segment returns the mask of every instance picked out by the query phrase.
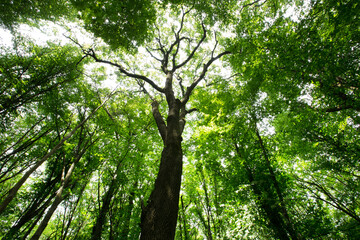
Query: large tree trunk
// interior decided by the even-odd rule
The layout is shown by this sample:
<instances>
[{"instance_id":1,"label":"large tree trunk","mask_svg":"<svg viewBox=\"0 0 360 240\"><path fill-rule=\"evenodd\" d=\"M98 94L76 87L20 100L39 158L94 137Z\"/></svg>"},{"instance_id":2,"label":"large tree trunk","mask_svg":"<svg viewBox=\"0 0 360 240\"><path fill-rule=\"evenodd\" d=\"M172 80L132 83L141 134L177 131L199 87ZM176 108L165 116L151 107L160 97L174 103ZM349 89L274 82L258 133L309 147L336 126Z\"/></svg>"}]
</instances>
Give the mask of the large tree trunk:
<instances>
[{"instance_id":1,"label":"large tree trunk","mask_svg":"<svg viewBox=\"0 0 360 240\"><path fill-rule=\"evenodd\" d=\"M141 240L169 240L174 239L178 214L179 197L182 171L182 156L183 156L181 144L182 139L181 136L183 125L182 121L179 116L180 106L180 101L176 100L173 105L170 105L170 108L166 128L157 108L157 102L153 103L153 114L164 142L164 148L161 155L161 160L158 175L155 182L155 186L152 192L145 208L143 208L141 219Z\"/></svg>"},{"instance_id":2,"label":"large tree trunk","mask_svg":"<svg viewBox=\"0 0 360 240\"><path fill-rule=\"evenodd\" d=\"M174 239L178 212L179 195L181 182L182 166L182 151L180 141L177 143L172 143L165 147L162 153L159 172L155 183L155 187L148 201L147 206L143 210L141 220L141 226L142 230L141 235L141 239L146 240L150 239L167 240Z\"/></svg>"},{"instance_id":3,"label":"large tree trunk","mask_svg":"<svg viewBox=\"0 0 360 240\"><path fill-rule=\"evenodd\" d=\"M189 63L207 36L207 32L203 23L202 24L203 33L200 39L194 48L189 41L188 46L192 50L181 62L178 56L181 51L180 43L189 37L181 37L185 15L191 11L183 12L179 30L175 34L175 39L168 49L160 42L161 37L160 32L157 42L158 48L153 50L160 54L160 58L156 57L148 50L152 57L161 62L161 71L166 74L165 86L161 87L154 81L143 75L136 74L128 71L119 64L98 58L93 49L89 49L84 57L92 57L96 62L108 64L118 68L119 72L131 78L136 79L143 92L148 95L153 100L152 107L153 115L164 144L164 148L162 152L160 166L154 189L151 194L148 200L147 206L143 208L141 219L141 239L160 239L169 240L174 239L178 212L179 195L181 182L182 168L182 159L181 136L185 123L185 115L197 109L186 110L185 106L189 100L192 93L199 83L204 79L206 74L213 62L225 55L230 54L230 51L224 51L217 55L214 54L218 43L215 37L216 44L211 52L211 56L209 60L202 63L202 69L198 76L194 76L192 83L185 89L180 79L179 84L182 95L182 100L177 99L173 89L173 77L176 71ZM160 94L165 95L168 106L168 114L167 123L166 125L158 109L158 103L144 87L144 83L148 84Z\"/></svg>"}]
</instances>

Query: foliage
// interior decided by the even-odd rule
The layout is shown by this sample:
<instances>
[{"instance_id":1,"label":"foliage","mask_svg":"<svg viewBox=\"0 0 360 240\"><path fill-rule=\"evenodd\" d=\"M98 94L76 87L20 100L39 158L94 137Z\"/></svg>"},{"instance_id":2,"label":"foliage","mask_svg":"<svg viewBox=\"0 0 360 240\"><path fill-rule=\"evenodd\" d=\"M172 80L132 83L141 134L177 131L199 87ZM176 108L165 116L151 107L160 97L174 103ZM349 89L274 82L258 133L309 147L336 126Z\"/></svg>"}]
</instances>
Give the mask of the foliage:
<instances>
[{"instance_id":1,"label":"foliage","mask_svg":"<svg viewBox=\"0 0 360 240\"><path fill-rule=\"evenodd\" d=\"M11 29L20 23L29 21L43 19L56 21L63 16L69 16L73 14L72 8L68 3L68 1L60 0L51 1L39 0L23 0L19 1L5 0L0 3L0 25L5 27Z\"/></svg>"},{"instance_id":2,"label":"foliage","mask_svg":"<svg viewBox=\"0 0 360 240\"><path fill-rule=\"evenodd\" d=\"M168 211L176 212L177 221L175 239L358 239L360 230L359 173L360 146L359 142L360 110L359 73L360 5L356 0L302 1L275 0L231 1L148 0L144 1L27 1L1 3L0 24L13 31L12 46L2 46L0 53L0 222L0 239L136 239L142 237L144 213L151 211L164 166L171 161L171 172L180 154L182 173L178 204ZM82 26L99 39L93 44L83 45L74 39L81 39L75 31L62 43L50 41L41 45L22 37L18 31L20 24L32 24L42 20L42 26L61 19L61 24ZM161 194L176 198L171 187ZM179 146L180 152L170 150Z\"/></svg>"}]
</instances>

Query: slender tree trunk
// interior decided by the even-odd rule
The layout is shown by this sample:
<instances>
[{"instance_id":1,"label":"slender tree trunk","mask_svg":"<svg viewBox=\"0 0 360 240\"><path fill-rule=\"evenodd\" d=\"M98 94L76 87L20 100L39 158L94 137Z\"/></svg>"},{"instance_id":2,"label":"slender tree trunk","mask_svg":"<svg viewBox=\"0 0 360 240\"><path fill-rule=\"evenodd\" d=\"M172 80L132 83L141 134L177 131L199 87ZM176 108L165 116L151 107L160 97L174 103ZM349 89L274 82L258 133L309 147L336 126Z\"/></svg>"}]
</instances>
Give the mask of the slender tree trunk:
<instances>
[{"instance_id":1,"label":"slender tree trunk","mask_svg":"<svg viewBox=\"0 0 360 240\"><path fill-rule=\"evenodd\" d=\"M62 194L64 189L64 186L61 186L58 191L55 197L55 199L50 208L47 212L44 218L37 229L33 236L32 235L31 240L35 240L39 239L42 233L45 229L51 217L60 203L62 202L63 198Z\"/></svg>"},{"instance_id":2,"label":"slender tree trunk","mask_svg":"<svg viewBox=\"0 0 360 240\"><path fill-rule=\"evenodd\" d=\"M275 202L269 199L265 199L270 197L265 195L265 197L260 189L261 189L256 182L254 178L253 174L250 169L246 166L247 175L248 173L248 178L254 193L258 200L261 207L264 211L269 221L271 227L274 231L278 239L284 240L288 240L290 239L286 230L284 221L283 220L279 212L275 207L276 206Z\"/></svg>"},{"instance_id":3,"label":"slender tree trunk","mask_svg":"<svg viewBox=\"0 0 360 240\"><path fill-rule=\"evenodd\" d=\"M121 231L120 236L122 240L127 240L129 235L130 229L130 223L133 207L134 209L134 206L135 192L131 192L128 199L129 201L129 203L126 208L125 213L123 227ZM137 182L135 182L135 187L137 186Z\"/></svg>"},{"instance_id":4,"label":"slender tree trunk","mask_svg":"<svg viewBox=\"0 0 360 240\"><path fill-rule=\"evenodd\" d=\"M78 206L83 194L85 189L87 185L88 180L85 185L84 183L81 189L80 194L78 194L78 197L75 203L74 202L74 206L71 210L71 214L66 224L66 226L64 230L61 234L61 236L60 240L66 240L67 238L68 233L72 222L74 218L74 214L75 216L77 206Z\"/></svg>"},{"instance_id":5,"label":"slender tree trunk","mask_svg":"<svg viewBox=\"0 0 360 240\"><path fill-rule=\"evenodd\" d=\"M254 175L247 162L248 162L247 158L245 153L240 150L239 146L235 142L235 148L237 153L239 157L245 160L245 169L247 173L248 180L261 208L265 213L266 216L269 221L270 226L274 231L277 239L284 240L290 240L287 232L285 228L285 224L280 214L276 208L277 203L271 200L272 197L265 191L265 193L257 182Z\"/></svg>"},{"instance_id":6,"label":"slender tree trunk","mask_svg":"<svg viewBox=\"0 0 360 240\"><path fill-rule=\"evenodd\" d=\"M185 214L186 207L184 205L183 199L181 196L181 200L182 214L183 226L184 236L184 240L188 240L189 239L188 234L186 219L186 212Z\"/></svg>"},{"instance_id":7,"label":"slender tree trunk","mask_svg":"<svg viewBox=\"0 0 360 240\"><path fill-rule=\"evenodd\" d=\"M35 217L42 214L49 205L51 201L55 196L55 194L53 194L45 201L47 202L43 203L39 208L40 203L43 201L43 197L40 201L35 202L25 213L18 221L16 225L12 226L8 233L4 236L2 240L10 240L14 239L15 236L17 236L19 231L24 225ZM44 197L46 197L50 194L46 194L46 196Z\"/></svg>"},{"instance_id":8,"label":"slender tree trunk","mask_svg":"<svg viewBox=\"0 0 360 240\"><path fill-rule=\"evenodd\" d=\"M289 234L293 240L297 240L302 239L300 235L295 230L295 228L288 213L284 199L282 193L280 189L279 184L276 178L275 173L271 165L266 148L260 135L257 128L255 129L257 137L259 141L260 146L262 150L266 165L270 174L271 179L280 203L280 206L282 214L285 220L285 225L287 230Z\"/></svg>"},{"instance_id":9,"label":"slender tree trunk","mask_svg":"<svg viewBox=\"0 0 360 240\"><path fill-rule=\"evenodd\" d=\"M34 234L31 238L31 240L35 240L39 239L41 235L47 226L48 223L50 219L60 203L61 203L64 198L63 194L64 190L68 187L71 177L76 165L80 160L83 155L86 151L88 146L86 142L84 147L81 151L79 148L82 141L83 140L79 140L77 153L76 157L68 170L65 176L65 168L64 170L61 185L56 194L54 201L44 217L38 228Z\"/></svg>"},{"instance_id":10,"label":"slender tree trunk","mask_svg":"<svg viewBox=\"0 0 360 240\"><path fill-rule=\"evenodd\" d=\"M22 178L15 184L13 188L11 188L8 194L4 200L0 204L0 215L2 214L8 205L13 199L16 195L18 191L21 187L35 170L39 167L50 157L64 144L64 142L74 135L76 131L99 110L115 92L114 90L108 97L105 101L92 112L71 131L68 135L64 136L54 148L49 152L24 174Z\"/></svg>"},{"instance_id":11,"label":"slender tree trunk","mask_svg":"<svg viewBox=\"0 0 360 240\"><path fill-rule=\"evenodd\" d=\"M93 227L91 240L96 240L101 239L101 235L104 223L105 223L106 219L106 215L108 214L110 207L111 201L115 192L119 187L121 175L120 175L122 164L127 155L129 151L130 146L128 146L125 152L119 161L116 167L115 174L112 179L110 183L108 191L107 191L102 200L102 204L100 208L99 209L99 213L96 220L95 224Z\"/></svg>"},{"instance_id":12,"label":"slender tree trunk","mask_svg":"<svg viewBox=\"0 0 360 240\"><path fill-rule=\"evenodd\" d=\"M26 234L25 232L24 236L22 236L22 240L24 240L28 239L28 237L37 224L40 220L44 214L46 209L44 208L41 212L36 218L34 222L33 220L33 224L32 222L31 224L26 230Z\"/></svg>"},{"instance_id":13,"label":"slender tree trunk","mask_svg":"<svg viewBox=\"0 0 360 240\"><path fill-rule=\"evenodd\" d=\"M111 182L108 190L104 196L102 201L102 205L99 211L99 213L96 219L95 225L93 227L91 240L96 240L101 239L101 235L103 227L104 224L106 220L106 216L110 208L111 198L112 200L115 190L118 188L119 184L119 177L118 170L120 169L117 169L116 174L112 180ZM121 167L119 163L118 168Z\"/></svg>"}]
</instances>

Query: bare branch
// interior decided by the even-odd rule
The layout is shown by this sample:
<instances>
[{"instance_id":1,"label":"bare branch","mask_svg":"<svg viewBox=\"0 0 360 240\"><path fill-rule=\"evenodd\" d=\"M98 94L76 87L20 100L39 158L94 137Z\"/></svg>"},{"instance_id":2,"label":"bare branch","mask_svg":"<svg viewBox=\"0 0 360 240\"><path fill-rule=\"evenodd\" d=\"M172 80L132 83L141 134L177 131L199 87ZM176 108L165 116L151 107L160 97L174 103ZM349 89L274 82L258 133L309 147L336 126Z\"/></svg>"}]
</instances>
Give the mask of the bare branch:
<instances>
[{"instance_id":1,"label":"bare branch","mask_svg":"<svg viewBox=\"0 0 360 240\"><path fill-rule=\"evenodd\" d=\"M164 46L161 41L161 32L157 25L155 23L155 28L156 28L158 33L158 37L154 38L157 40L159 46L159 50L164 54L165 54Z\"/></svg>"},{"instance_id":2,"label":"bare branch","mask_svg":"<svg viewBox=\"0 0 360 240\"><path fill-rule=\"evenodd\" d=\"M339 106L331 108L326 109L325 111L328 112L335 112L344 110L349 109L353 109L357 111L360 111L360 109L350 105L346 105L342 106Z\"/></svg>"},{"instance_id":3,"label":"bare branch","mask_svg":"<svg viewBox=\"0 0 360 240\"><path fill-rule=\"evenodd\" d=\"M158 61L162 63L163 61L163 59L160 59L153 54L149 49L150 48L146 48L146 50L150 55L151 57Z\"/></svg>"},{"instance_id":4,"label":"bare branch","mask_svg":"<svg viewBox=\"0 0 360 240\"><path fill-rule=\"evenodd\" d=\"M144 82L140 81L142 80L136 79L138 84L140 87L143 93L144 93L149 96L150 99L154 102L155 100L151 95L146 89L144 85Z\"/></svg>"},{"instance_id":5,"label":"bare branch","mask_svg":"<svg viewBox=\"0 0 360 240\"><path fill-rule=\"evenodd\" d=\"M224 51L216 56L211 58L207 63L203 65L203 69L200 75L196 81L195 81L188 87L184 97L183 96L182 104L184 104L185 105L188 101L191 94L194 89L200 82L205 76L209 68L214 61L222 57L222 56L232 53L229 51Z\"/></svg>"},{"instance_id":6,"label":"bare branch","mask_svg":"<svg viewBox=\"0 0 360 240\"><path fill-rule=\"evenodd\" d=\"M322 198L309 187L305 186L308 189L313 193L315 197L331 205L341 211L342 211L360 223L360 219L357 215L353 210L349 208L332 194L323 186L315 181L307 181L303 179L296 177L297 179L298 180L302 182L311 186L313 186L319 191L325 195L329 200L324 199Z\"/></svg>"},{"instance_id":7,"label":"bare branch","mask_svg":"<svg viewBox=\"0 0 360 240\"><path fill-rule=\"evenodd\" d=\"M185 92L183 84L182 85L183 80L181 76L179 75L181 74L176 74L176 77L179 83L179 85L181 89L182 94L184 97L185 93Z\"/></svg>"},{"instance_id":8,"label":"bare branch","mask_svg":"<svg viewBox=\"0 0 360 240\"><path fill-rule=\"evenodd\" d=\"M64 37L68 39L72 42L74 43L84 51L84 49L82 45L77 41L69 36L68 36L64 34L63 35Z\"/></svg>"},{"instance_id":9,"label":"bare branch","mask_svg":"<svg viewBox=\"0 0 360 240\"><path fill-rule=\"evenodd\" d=\"M190 59L192 59L195 53L200 46L202 44L205 39L207 34L204 24L202 23L203 34L202 37L196 46L187 58L187 59L184 60L181 64L174 66L173 65L173 70L171 71L175 71L177 69L182 67L190 61Z\"/></svg>"},{"instance_id":10,"label":"bare branch","mask_svg":"<svg viewBox=\"0 0 360 240\"><path fill-rule=\"evenodd\" d=\"M168 54L170 54L175 46L176 46L176 50L174 54L172 54L173 58L172 56L173 69L175 69L176 63L176 57L180 48L180 44L182 40L186 39L190 39L186 37L184 37L180 38L180 34L182 30L183 29L185 16L193 9L191 7L188 11L184 12L184 11L182 8L183 12L180 24L180 26L177 32L174 31L175 39L176 39L174 43L173 43L169 49Z\"/></svg>"},{"instance_id":11,"label":"bare branch","mask_svg":"<svg viewBox=\"0 0 360 240\"><path fill-rule=\"evenodd\" d=\"M186 114L189 114L193 112L199 110L196 108L191 108L193 109L186 110Z\"/></svg>"},{"instance_id":12,"label":"bare branch","mask_svg":"<svg viewBox=\"0 0 360 240\"><path fill-rule=\"evenodd\" d=\"M215 49L217 48L218 42L216 32L214 32L215 38L215 44L211 54L211 58L215 57L214 56Z\"/></svg>"},{"instance_id":13,"label":"bare branch","mask_svg":"<svg viewBox=\"0 0 360 240\"><path fill-rule=\"evenodd\" d=\"M243 6L242 7L240 11L241 12L242 12L244 8L249 7L254 5L256 6L254 7L259 7L263 5L268 1L266 0L264 2L257 5L254 4L256 4L262 1L260 0L255 0L255 1L248 4L246 4Z\"/></svg>"},{"instance_id":14,"label":"bare branch","mask_svg":"<svg viewBox=\"0 0 360 240\"><path fill-rule=\"evenodd\" d=\"M90 57L94 59L97 62L108 64L110 65L118 68L120 72L131 78L140 79L151 85L154 89L162 93L164 93L164 89L160 87L153 81L145 76L132 73L131 73L126 70L119 64L106 60L99 59L96 55L93 49L89 49L85 54Z\"/></svg>"}]
</instances>

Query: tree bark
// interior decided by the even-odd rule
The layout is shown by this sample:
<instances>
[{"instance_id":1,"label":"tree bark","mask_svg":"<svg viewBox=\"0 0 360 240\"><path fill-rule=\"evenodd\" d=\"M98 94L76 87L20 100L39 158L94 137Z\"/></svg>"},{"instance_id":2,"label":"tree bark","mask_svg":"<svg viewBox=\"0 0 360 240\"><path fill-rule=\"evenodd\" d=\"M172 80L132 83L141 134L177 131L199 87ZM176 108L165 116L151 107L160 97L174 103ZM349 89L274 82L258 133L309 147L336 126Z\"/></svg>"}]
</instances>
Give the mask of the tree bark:
<instances>
[{"instance_id":1,"label":"tree bark","mask_svg":"<svg viewBox=\"0 0 360 240\"><path fill-rule=\"evenodd\" d=\"M180 119L179 115L181 102L177 98L169 107L169 114L167 120L166 132L164 132L164 122L162 119L160 114L158 114L157 103L153 103L153 114L164 142L164 147L161 156L160 168L155 182L155 186L148 200L147 205L142 211L141 220L141 240L169 240L174 239L178 214L179 197L182 171L182 160L183 154L181 144L182 139L181 134Z\"/></svg>"}]
</instances>

